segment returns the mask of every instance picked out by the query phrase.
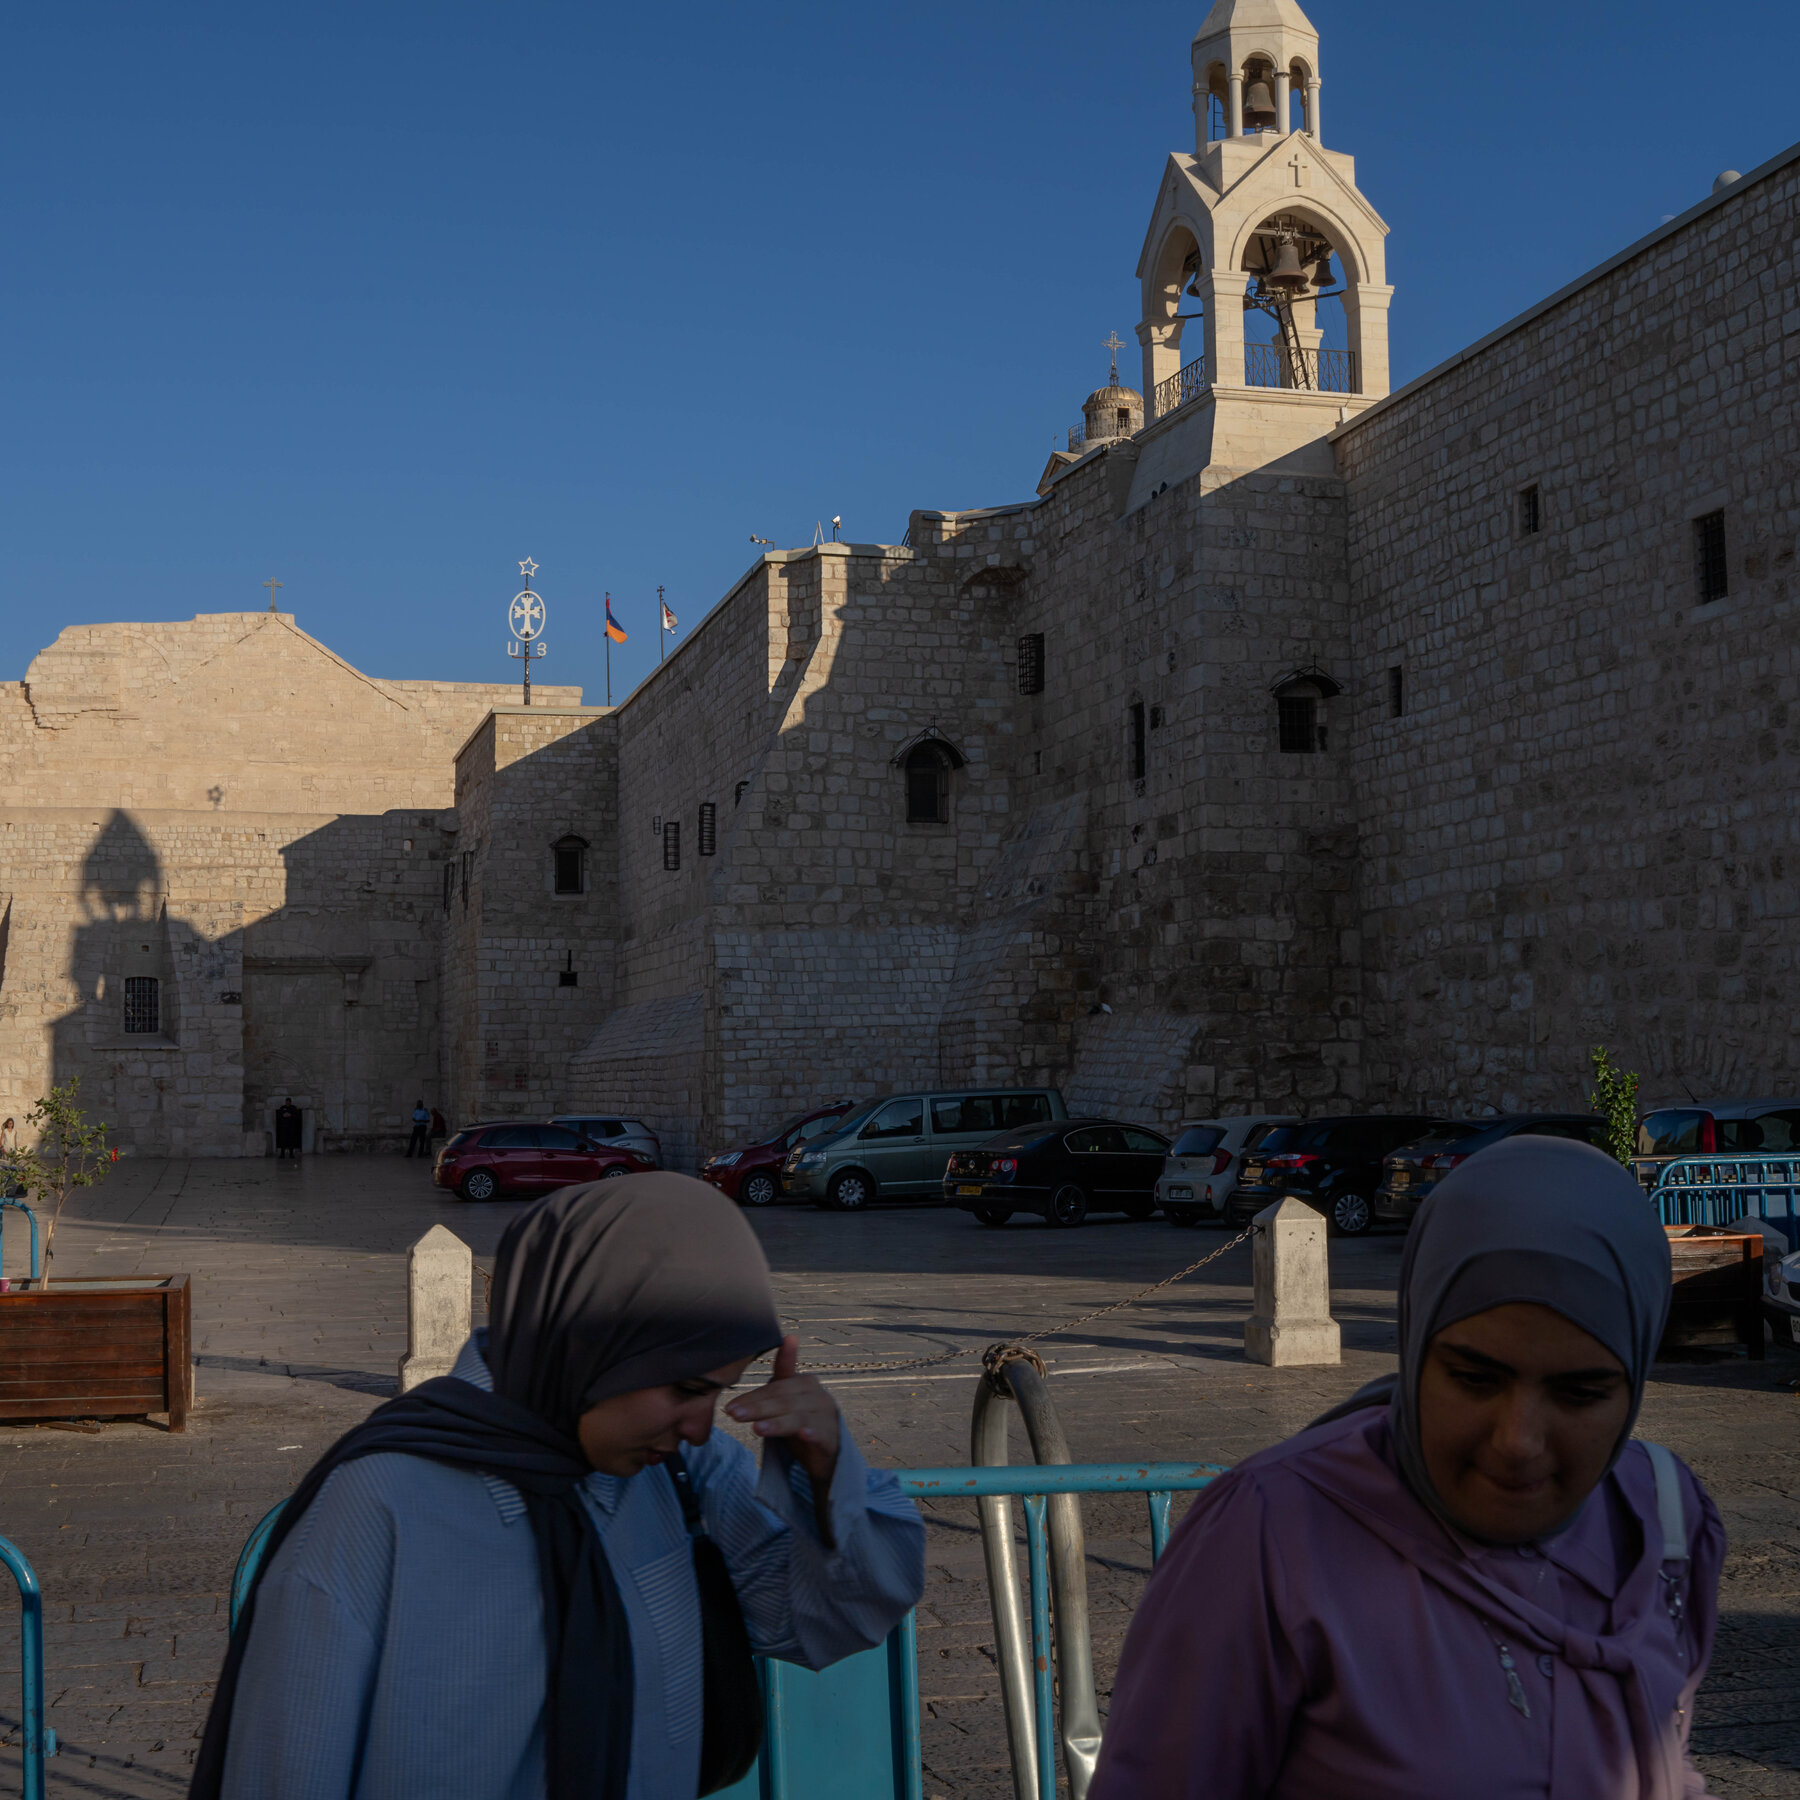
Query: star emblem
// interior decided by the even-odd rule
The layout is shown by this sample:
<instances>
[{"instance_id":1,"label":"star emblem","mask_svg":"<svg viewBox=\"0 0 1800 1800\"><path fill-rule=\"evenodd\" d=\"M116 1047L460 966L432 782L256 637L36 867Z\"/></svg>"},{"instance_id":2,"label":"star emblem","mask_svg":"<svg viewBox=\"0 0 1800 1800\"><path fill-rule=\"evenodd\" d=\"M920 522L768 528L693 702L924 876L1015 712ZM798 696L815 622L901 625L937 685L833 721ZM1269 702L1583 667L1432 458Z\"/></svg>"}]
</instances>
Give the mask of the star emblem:
<instances>
[{"instance_id":1,"label":"star emblem","mask_svg":"<svg viewBox=\"0 0 1800 1800\"><path fill-rule=\"evenodd\" d=\"M539 567L534 560L528 558L519 562L520 571L528 583Z\"/></svg>"}]
</instances>

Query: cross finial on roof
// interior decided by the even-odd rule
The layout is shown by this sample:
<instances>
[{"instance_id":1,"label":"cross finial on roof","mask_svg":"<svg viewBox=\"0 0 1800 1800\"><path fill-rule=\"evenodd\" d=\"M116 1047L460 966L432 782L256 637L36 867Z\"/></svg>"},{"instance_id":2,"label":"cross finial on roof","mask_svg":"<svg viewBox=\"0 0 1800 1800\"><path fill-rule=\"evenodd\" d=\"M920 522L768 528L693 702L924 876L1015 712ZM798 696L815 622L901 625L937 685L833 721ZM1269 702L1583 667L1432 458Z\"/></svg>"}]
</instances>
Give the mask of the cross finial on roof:
<instances>
[{"instance_id":1,"label":"cross finial on roof","mask_svg":"<svg viewBox=\"0 0 1800 1800\"><path fill-rule=\"evenodd\" d=\"M1111 359L1109 377L1109 386L1118 386L1117 351L1125 345L1114 330L1105 341L1104 346L1109 349Z\"/></svg>"}]
</instances>

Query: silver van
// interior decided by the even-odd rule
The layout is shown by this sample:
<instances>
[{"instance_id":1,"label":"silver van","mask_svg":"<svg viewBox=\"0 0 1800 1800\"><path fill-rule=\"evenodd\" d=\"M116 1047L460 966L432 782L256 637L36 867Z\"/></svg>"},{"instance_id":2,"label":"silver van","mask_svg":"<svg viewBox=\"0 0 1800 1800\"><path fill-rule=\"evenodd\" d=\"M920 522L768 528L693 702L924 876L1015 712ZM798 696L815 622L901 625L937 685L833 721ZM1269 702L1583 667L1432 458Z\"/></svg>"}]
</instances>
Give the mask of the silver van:
<instances>
[{"instance_id":1,"label":"silver van","mask_svg":"<svg viewBox=\"0 0 1800 1800\"><path fill-rule=\"evenodd\" d=\"M1062 1095L1053 1088L957 1088L880 1097L856 1107L829 1136L798 1144L789 1155L781 1173L783 1191L842 1212L862 1210L877 1198L929 1198L942 1204L942 1180L950 1154L976 1147L1000 1132L1069 1116Z\"/></svg>"}]
</instances>

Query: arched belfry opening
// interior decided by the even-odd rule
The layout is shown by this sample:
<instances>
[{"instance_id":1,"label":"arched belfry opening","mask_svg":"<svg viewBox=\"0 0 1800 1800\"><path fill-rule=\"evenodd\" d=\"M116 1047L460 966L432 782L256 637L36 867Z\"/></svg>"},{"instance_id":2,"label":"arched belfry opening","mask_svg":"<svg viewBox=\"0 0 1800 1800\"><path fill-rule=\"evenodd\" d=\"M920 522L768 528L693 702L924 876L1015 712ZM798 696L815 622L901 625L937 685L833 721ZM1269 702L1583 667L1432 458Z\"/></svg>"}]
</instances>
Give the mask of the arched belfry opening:
<instances>
[{"instance_id":1,"label":"arched belfry opening","mask_svg":"<svg viewBox=\"0 0 1800 1800\"><path fill-rule=\"evenodd\" d=\"M1373 400L1388 392L1386 226L1356 186L1354 157L1323 143L1320 36L1296 0L1216 0L1191 46L1195 123L1195 150L1170 155L1139 266L1143 309L1139 328L1148 424L1209 395L1216 401L1236 391L1278 389L1319 398ZM1312 421L1293 414L1283 429L1319 435L1337 423L1338 403Z\"/></svg>"}]
</instances>

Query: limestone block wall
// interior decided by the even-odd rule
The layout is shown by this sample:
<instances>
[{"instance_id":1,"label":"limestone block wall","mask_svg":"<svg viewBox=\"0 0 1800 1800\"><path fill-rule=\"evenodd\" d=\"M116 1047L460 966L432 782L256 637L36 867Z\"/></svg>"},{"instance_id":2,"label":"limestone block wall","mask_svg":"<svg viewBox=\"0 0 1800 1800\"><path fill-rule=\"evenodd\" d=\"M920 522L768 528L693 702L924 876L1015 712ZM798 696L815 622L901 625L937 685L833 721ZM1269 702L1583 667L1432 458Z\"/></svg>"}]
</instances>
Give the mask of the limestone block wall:
<instances>
[{"instance_id":1,"label":"limestone block wall","mask_svg":"<svg viewBox=\"0 0 1800 1800\"><path fill-rule=\"evenodd\" d=\"M1800 502L1795 400L1800 354L1795 252L1800 163L1793 155L1671 225L1608 269L1352 423L1337 439L1348 490L1356 671L1350 690L1362 854L1371 1086L1410 1106L1567 1106L1583 1098L1589 1045L1605 1043L1645 1075L1645 1100L1793 1092L1800 1075L1800 992L1795 973L1797 811L1793 788L1800 694ZM1729 596L1699 599L1694 520L1717 510L1725 515ZM1388 670L1402 670L1404 714L1388 717ZM1520 494L1537 488L1540 530L1526 532Z\"/></svg>"},{"instance_id":2,"label":"limestone block wall","mask_svg":"<svg viewBox=\"0 0 1800 1800\"><path fill-rule=\"evenodd\" d=\"M581 1102L566 1081L567 1062L614 1005L617 969L617 734L615 716L607 710L534 706L496 708L478 727L457 759L457 828L453 851L437 900L444 936L444 974L447 995L444 1069L448 1117L458 1125L481 1118L552 1113ZM566 837L585 840L583 892L556 893L554 846Z\"/></svg>"}]
</instances>

